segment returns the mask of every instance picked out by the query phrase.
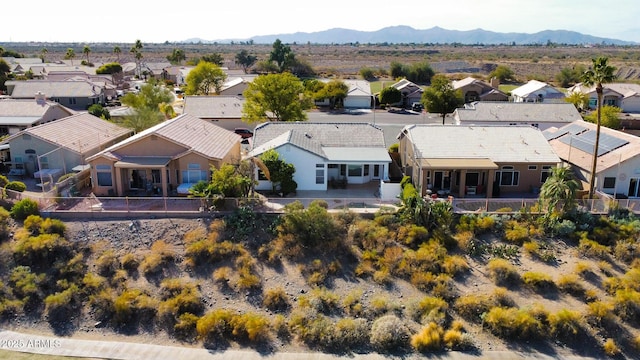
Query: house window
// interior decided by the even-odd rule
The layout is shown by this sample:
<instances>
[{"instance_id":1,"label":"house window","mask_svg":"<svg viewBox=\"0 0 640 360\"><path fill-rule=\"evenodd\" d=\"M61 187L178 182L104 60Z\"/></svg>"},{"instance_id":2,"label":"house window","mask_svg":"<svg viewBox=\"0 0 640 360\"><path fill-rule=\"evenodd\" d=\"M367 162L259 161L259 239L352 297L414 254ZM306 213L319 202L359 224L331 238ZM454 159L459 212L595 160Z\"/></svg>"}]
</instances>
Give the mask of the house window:
<instances>
[{"instance_id":1,"label":"house window","mask_svg":"<svg viewBox=\"0 0 640 360\"><path fill-rule=\"evenodd\" d=\"M109 165L96 165L96 170L97 182L98 186L104 186L108 187L113 186L111 170L111 166Z\"/></svg>"},{"instance_id":2,"label":"house window","mask_svg":"<svg viewBox=\"0 0 640 360\"><path fill-rule=\"evenodd\" d=\"M616 99L606 99L605 101L605 105L612 106L616 106Z\"/></svg>"},{"instance_id":3,"label":"house window","mask_svg":"<svg viewBox=\"0 0 640 360\"><path fill-rule=\"evenodd\" d=\"M362 165L348 165L348 176L354 176L352 177L359 176L357 177L362 176Z\"/></svg>"},{"instance_id":4,"label":"house window","mask_svg":"<svg viewBox=\"0 0 640 360\"><path fill-rule=\"evenodd\" d=\"M529 165L528 168L528 170L537 170L537 165Z\"/></svg>"},{"instance_id":5,"label":"house window","mask_svg":"<svg viewBox=\"0 0 640 360\"><path fill-rule=\"evenodd\" d=\"M200 181L207 181L208 176L206 171L198 170L200 169L200 165L196 163L188 163L188 170L182 170L182 183L196 183Z\"/></svg>"},{"instance_id":6,"label":"house window","mask_svg":"<svg viewBox=\"0 0 640 360\"><path fill-rule=\"evenodd\" d=\"M264 172L262 170L258 170L258 180L263 181L267 181L268 179Z\"/></svg>"},{"instance_id":7,"label":"house window","mask_svg":"<svg viewBox=\"0 0 640 360\"><path fill-rule=\"evenodd\" d=\"M69 104L72 105L76 104L76 99L74 98L69 98L68 101Z\"/></svg>"},{"instance_id":8,"label":"house window","mask_svg":"<svg viewBox=\"0 0 640 360\"><path fill-rule=\"evenodd\" d=\"M369 170L370 166L367 164L365 165L364 166L364 175L365 177L369 175Z\"/></svg>"},{"instance_id":9,"label":"house window","mask_svg":"<svg viewBox=\"0 0 640 360\"><path fill-rule=\"evenodd\" d=\"M162 183L161 182L161 171L158 169L152 169L151 172L152 178L152 182L156 184Z\"/></svg>"},{"instance_id":10,"label":"house window","mask_svg":"<svg viewBox=\"0 0 640 360\"><path fill-rule=\"evenodd\" d=\"M49 169L48 158L47 156L41 156L39 160L40 162L40 168L43 169Z\"/></svg>"},{"instance_id":11,"label":"house window","mask_svg":"<svg viewBox=\"0 0 640 360\"><path fill-rule=\"evenodd\" d=\"M324 164L316 164L316 184L324 184L325 182L325 173Z\"/></svg>"},{"instance_id":12,"label":"house window","mask_svg":"<svg viewBox=\"0 0 640 360\"><path fill-rule=\"evenodd\" d=\"M604 179L603 188L606 189L614 189L616 184L616 178L614 177L605 177Z\"/></svg>"},{"instance_id":13,"label":"house window","mask_svg":"<svg viewBox=\"0 0 640 360\"><path fill-rule=\"evenodd\" d=\"M513 166L503 166L501 170L496 172L496 180L499 181L500 186L518 186L519 180L519 171L514 170Z\"/></svg>"},{"instance_id":14,"label":"house window","mask_svg":"<svg viewBox=\"0 0 640 360\"><path fill-rule=\"evenodd\" d=\"M551 174L551 172L552 166L548 165L544 165L546 166L542 166L541 177L541 183L545 183L547 179Z\"/></svg>"}]
</instances>

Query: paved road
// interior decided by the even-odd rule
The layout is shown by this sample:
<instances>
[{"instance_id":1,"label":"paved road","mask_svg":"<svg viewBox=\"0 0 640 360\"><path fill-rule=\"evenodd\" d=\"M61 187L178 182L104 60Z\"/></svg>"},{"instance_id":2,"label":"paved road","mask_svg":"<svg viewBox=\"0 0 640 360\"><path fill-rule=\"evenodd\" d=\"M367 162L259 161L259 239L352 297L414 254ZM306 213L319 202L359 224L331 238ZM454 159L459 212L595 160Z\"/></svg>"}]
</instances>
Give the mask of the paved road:
<instances>
[{"instance_id":1,"label":"paved road","mask_svg":"<svg viewBox=\"0 0 640 360\"><path fill-rule=\"evenodd\" d=\"M180 360L184 359L195 360L327 360L341 359L339 356L317 353L283 353L261 354L255 351L241 351L237 350L218 352L211 352L202 348L195 348L106 341L84 340L26 334L10 331L0 330L0 349L39 354L108 359L135 360ZM554 359L577 360L589 360L593 358L548 356L540 354L527 354L516 352L496 352L481 354L470 354L455 352L440 354L434 356L441 360L478 360L482 359L503 360L550 360ZM378 354L355 354L343 357L352 360L381 360L391 358ZM416 355L396 359L419 359L424 357Z\"/></svg>"}]
</instances>

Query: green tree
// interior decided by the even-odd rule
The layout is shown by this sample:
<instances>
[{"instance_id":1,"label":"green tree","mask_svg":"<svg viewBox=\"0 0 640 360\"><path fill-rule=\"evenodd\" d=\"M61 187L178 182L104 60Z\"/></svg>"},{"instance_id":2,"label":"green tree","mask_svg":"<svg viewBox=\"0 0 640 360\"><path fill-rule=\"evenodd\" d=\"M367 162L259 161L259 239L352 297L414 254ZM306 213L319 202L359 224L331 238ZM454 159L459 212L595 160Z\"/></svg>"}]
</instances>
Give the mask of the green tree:
<instances>
[{"instance_id":1,"label":"green tree","mask_svg":"<svg viewBox=\"0 0 640 360\"><path fill-rule=\"evenodd\" d=\"M91 48L87 45L84 45L83 49L83 53L86 59L87 64L89 65L91 64L90 59Z\"/></svg>"},{"instance_id":2,"label":"green tree","mask_svg":"<svg viewBox=\"0 0 640 360\"><path fill-rule=\"evenodd\" d=\"M614 106L604 105L601 110L601 125L609 128L617 130L621 128L620 114L622 110L619 108ZM592 112L584 117L585 120L593 123L597 123L597 112Z\"/></svg>"},{"instance_id":3,"label":"green tree","mask_svg":"<svg viewBox=\"0 0 640 360\"><path fill-rule=\"evenodd\" d=\"M5 91L6 89L5 83L11 70L10 66L9 65L4 59L0 58L0 90Z\"/></svg>"},{"instance_id":4,"label":"green tree","mask_svg":"<svg viewBox=\"0 0 640 360\"><path fill-rule=\"evenodd\" d=\"M375 74L374 69L368 67L364 67L359 70L360 77L361 76L363 79L368 80L375 80Z\"/></svg>"},{"instance_id":5,"label":"green tree","mask_svg":"<svg viewBox=\"0 0 640 360\"><path fill-rule=\"evenodd\" d=\"M113 63L108 63L103 65L96 69L96 74L116 74L122 72L122 67L119 63L115 62Z\"/></svg>"},{"instance_id":6,"label":"green tree","mask_svg":"<svg viewBox=\"0 0 640 360\"><path fill-rule=\"evenodd\" d=\"M539 200L543 205L547 204L548 213L552 214L558 211L565 213L575 208L576 204L576 192L580 187L579 183L575 180L572 170L568 167L554 167L541 188L539 196Z\"/></svg>"},{"instance_id":7,"label":"green tree","mask_svg":"<svg viewBox=\"0 0 640 360\"><path fill-rule=\"evenodd\" d=\"M298 121L307 120L306 110L312 107L312 100L305 96L305 89L303 83L295 76L290 73L286 72L281 74L270 74L258 76L253 82L249 83L247 88L244 93L245 101L242 111L242 120L251 123L265 121Z\"/></svg>"},{"instance_id":8,"label":"green tree","mask_svg":"<svg viewBox=\"0 0 640 360\"><path fill-rule=\"evenodd\" d=\"M592 60L592 68L584 72L581 79L585 86L591 86L595 85L596 89L597 99L596 133L589 188L588 198L593 199L597 164L597 155L599 146L603 95L603 83L608 83L614 81L616 78L615 72L616 68L612 66L608 65L608 57L598 57Z\"/></svg>"},{"instance_id":9,"label":"green tree","mask_svg":"<svg viewBox=\"0 0 640 360\"><path fill-rule=\"evenodd\" d=\"M259 158L269 171L269 179L272 185L272 191L282 193L284 196L295 191L297 187L297 183L292 179L295 172L295 168L293 164L287 163L281 159L278 153L273 148L263 153Z\"/></svg>"},{"instance_id":10,"label":"green tree","mask_svg":"<svg viewBox=\"0 0 640 360\"><path fill-rule=\"evenodd\" d=\"M88 109L88 113L95 116L103 119L108 120L111 118L108 109L104 108L101 104L92 104Z\"/></svg>"},{"instance_id":11,"label":"green tree","mask_svg":"<svg viewBox=\"0 0 640 360\"><path fill-rule=\"evenodd\" d=\"M113 53L115 54L117 59L116 60L119 64L120 60L119 58L122 51L120 47L119 46L115 46L113 49Z\"/></svg>"},{"instance_id":12,"label":"green tree","mask_svg":"<svg viewBox=\"0 0 640 360\"><path fill-rule=\"evenodd\" d=\"M588 108L589 102L589 95L578 91L575 91L570 93L565 97L565 101L574 105L578 111L583 111Z\"/></svg>"},{"instance_id":13,"label":"green tree","mask_svg":"<svg viewBox=\"0 0 640 360\"><path fill-rule=\"evenodd\" d=\"M384 105L394 104L398 103L402 101L402 94L400 90L392 86L390 86L381 90L379 97L380 104L386 104Z\"/></svg>"},{"instance_id":14,"label":"green tree","mask_svg":"<svg viewBox=\"0 0 640 360\"><path fill-rule=\"evenodd\" d=\"M436 75L432 78L431 85L423 93L422 98L422 102L429 113L430 112L441 114L444 126L447 113L452 113L455 109L464 104L464 98L462 94L459 90L455 90L445 75Z\"/></svg>"},{"instance_id":15,"label":"green tree","mask_svg":"<svg viewBox=\"0 0 640 360\"><path fill-rule=\"evenodd\" d=\"M432 77L435 75L435 72L432 68L429 63L425 61L426 62L414 63L409 67L409 71L407 75L407 80L414 82L414 83L425 84L430 82Z\"/></svg>"},{"instance_id":16,"label":"green tree","mask_svg":"<svg viewBox=\"0 0 640 360\"><path fill-rule=\"evenodd\" d=\"M409 72L407 67L399 62L393 61L390 65L390 74L393 79L404 78L407 76L408 72Z\"/></svg>"},{"instance_id":17,"label":"green tree","mask_svg":"<svg viewBox=\"0 0 640 360\"><path fill-rule=\"evenodd\" d=\"M65 59L70 60L71 60L71 64L73 67L73 59L76 57L75 52L73 48L68 48L65 55Z\"/></svg>"},{"instance_id":18,"label":"green tree","mask_svg":"<svg viewBox=\"0 0 640 360\"><path fill-rule=\"evenodd\" d=\"M167 60L172 64L176 64L180 65L186 58L186 56L183 50L181 49L175 48L170 55L167 55Z\"/></svg>"},{"instance_id":19,"label":"green tree","mask_svg":"<svg viewBox=\"0 0 640 360\"><path fill-rule=\"evenodd\" d=\"M213 63L204 61L197 63L199 64L188 73L186 80L187 85L185 93L189 95L208 95L213 92L217 94L219 93L226 79L226 75L222 69L217 65Z\"/></svg>"},{"instance_id":20,"label":"green tree","mask_svg":"<svg viewBox=\"0 0 640 360\"><path fill-rule=\"evenodd\" d=\"M255 64L257 60L256 56L251 54L246 50L241 50L240 52L236 54L235 59L235 64L240 65L242 68L245 74L247 74L249 69L250 68Z\"/></svg>"},{"instance_id":21,"label":"green tree","mask_svg":"<svg viewBox=\"0 0 640 360\"><path fill-rule=\"evenodd\" d=\"M47 48L42 48L40 52L40 58L41 58L43 63L46 63L46 57L48 53L48 52Z\"/></svg>"},{"instance_id":22,"label":"green tree","mask_svg":"<svg viewBox=\"0 0 640 360\"><path fill-rule=\"evenodd\" d=\"M341 232L340 225L332 215L327 210L320 201L312 201L306 210L300 201L287 205L281 222L277 229L280 236L292 236L306 248L320 249L333 248L332 244L336 241Z\"/></svg>"},{"instance_id":23,"label":"green tree","mask_svg":"<svg viewBox=\"0 0 640 360\"><path fill-rule=\"evenodd\" d=\"M489 75L490 78L496 77L501 83L515 81L514 73L513 72L508 66L502 65L498 65Z\"/></svg>"},{"instance_id":24,"label":"green tree","mask_svg":"<svg viewBox=\"0 0 640 360\"><path fill-rule=\"evenodd\" d=\"M210 196L214 194L219 194L228 197L247 197L251 188L252 179L241 172L239 167L231 164L224 164L218 169L212 166L211 168L212 176L211 181L206 188L206 193Z\"/></svg>"},{"instance_id":25,"label":"green tree","mask_svg":"<svg viewBox=\"0 0 640 360\"><path fill-rule=\"evenodd\" d=\"M580 78L582 74L587 70L583 65L579 64L572 67L568 67L562 68L560 72L555 77L556 81L561 87L565 88L580 82Z\"/></svg>"},{"instance_id":26,"label":"green tree","mask_svg":"<svg viewBox=\"0 0 640 360\"><path fill-rule=\"evenodd\" d=\"M279 72L283 72L288 69L290 65L294 62L295 58L294 54L289 46L282 43L280 39L276 39L272 46L272 50L269 57L269 62L275 62L278 68Z\"/></svg>"},{"instance_id":27,"label":"green tree","mask_svg":"<svg viewBox=\"0 0 640 360\"><path fill-rule=\"evenodd\" d=\"M201 59L200 60L215 64L221 67L224 63L224 59L222 55L218 53L210 53L212 54L203 55Z\"/></svg>"},{"instance_id":28,"label":"green tree","mask_svg":"<svg viewBox=\"0 0 640 360\"><path fill-rule=\"evenodd\" d=\"M332 80L320 87L314 94L314 99L318 100L325 99L329 99L331 109L335 109L336 107L340 107L347 95L349 88L343 81L339 80Z\"/></svg>"},{"instance_id":29,"label":"green tree","mask_svg":"<svg viewBox=\"0 0 640 360\"><path fill-rule=\"evenodd\" d=\"M121 99L122 103L130 107L134 110L134 114L129 116L125 117L125 126L132 129L137 132L141 131L162 121L165 117L161 110L161 105L173 102L173 96L169 90L160 86L155 82L150 82L142 86L138 94L130 93L125 94Z\"/></svg>"}]
</instances>

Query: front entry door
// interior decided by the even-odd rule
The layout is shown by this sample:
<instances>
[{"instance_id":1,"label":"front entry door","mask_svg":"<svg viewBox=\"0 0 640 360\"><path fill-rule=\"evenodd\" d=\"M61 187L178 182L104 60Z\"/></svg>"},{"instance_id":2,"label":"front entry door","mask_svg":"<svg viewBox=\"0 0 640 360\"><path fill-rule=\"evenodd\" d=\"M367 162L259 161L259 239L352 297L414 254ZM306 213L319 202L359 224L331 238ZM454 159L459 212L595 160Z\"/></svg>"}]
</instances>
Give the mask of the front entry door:
<instances>
[{"instance_id":1,"label":"front entry door","mask_svg":"<svg viewBox=\"0 0 640 360\"><path fill-rule=\"evenodd\" d=\"M640 179L640 178L630 178L630 180L628 192L628 196L631 197L639 197L640 193L639 189Z\"/></svg>"}]
</instances>

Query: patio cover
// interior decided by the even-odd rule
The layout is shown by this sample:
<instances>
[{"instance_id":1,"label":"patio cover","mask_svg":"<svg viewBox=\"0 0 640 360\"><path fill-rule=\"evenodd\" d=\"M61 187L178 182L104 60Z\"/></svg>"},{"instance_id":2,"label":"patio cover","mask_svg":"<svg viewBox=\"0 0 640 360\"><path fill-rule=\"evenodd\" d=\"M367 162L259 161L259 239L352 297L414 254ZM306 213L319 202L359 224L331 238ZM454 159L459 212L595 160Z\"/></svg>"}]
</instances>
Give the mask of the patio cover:
<instances>
[{"instance_id":1,"label":"patio cover","mask_svg":"<svg viewBox=\"0 0 640 360\"><path fill-rule=\"evenodd\" d=\"M323 147L323 151L329 161L352 162L391 162L391 159L387 149L378 147L373 148L369 147Z\"/></svg>"},{"instance_id":2,"label":"patio cover","mask_svg":"<svg viewBox=\"0 0 640 360\"><path fill-rule=\"evenodd\" d=\"M499 169L498 165L489 159L485 158L423 158L420 163L422 168L435 169L450 169L454 170L473 169L485 169L489 170L494 169Z\"/></svg>"},{"instance_id":3,"label":"patio cover","mask_svg":"<svg viewBox=\"0 0 640 360\"><path fill-rule=\"evenodd\" d=\"M43 178L48 181L50 177L55 179L56 178L62 175L63 171L62 169L58 168L54 168L52 169L42 169L33 173L33 177L37 179Z\"/></svg>"},{"instance_id":4,"label":"patio cover","mask_svg":"<svg viewBox=\"0 0 640 360\"><path fill-rule=\"evenodd\" d=\"M124 157L119 161L118 161L113 165L117 168L157 168L166 166L172 159L168 157Z\"/></svg>"}]
</instances>

